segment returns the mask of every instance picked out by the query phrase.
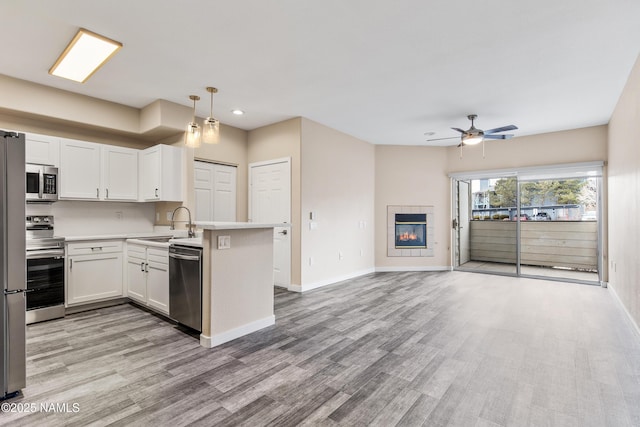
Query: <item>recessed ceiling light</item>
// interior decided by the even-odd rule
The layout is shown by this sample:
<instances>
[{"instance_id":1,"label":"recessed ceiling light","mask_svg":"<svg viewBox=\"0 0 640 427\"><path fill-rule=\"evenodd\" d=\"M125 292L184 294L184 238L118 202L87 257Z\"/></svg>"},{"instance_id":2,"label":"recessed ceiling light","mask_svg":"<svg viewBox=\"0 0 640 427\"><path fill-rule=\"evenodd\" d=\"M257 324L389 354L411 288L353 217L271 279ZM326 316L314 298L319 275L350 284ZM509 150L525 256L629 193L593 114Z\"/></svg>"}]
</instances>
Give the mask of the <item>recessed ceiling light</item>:
<instances>
[{"instance_id":1,"label":"recessed ceiling light","mask_svg":"<svg viewBox=\"0 0 640 427\"><path fill-rule=\"evenodd\" d=\"M92 32L81 28L65 49L49 71L49 74L83 83L91 76L122 47L121 43Z\"/></svg>"},{"instance_id":2,"label":"recessed ceiling light","mask_svg":"<svg viewBox=\"0 0 640 427\"><path fill-rule=\"evenodd\" d=\"M243 115L246 113L242 110L238 109L235 109L230 111L235 115Z\"/></svg>"}]
</instances>

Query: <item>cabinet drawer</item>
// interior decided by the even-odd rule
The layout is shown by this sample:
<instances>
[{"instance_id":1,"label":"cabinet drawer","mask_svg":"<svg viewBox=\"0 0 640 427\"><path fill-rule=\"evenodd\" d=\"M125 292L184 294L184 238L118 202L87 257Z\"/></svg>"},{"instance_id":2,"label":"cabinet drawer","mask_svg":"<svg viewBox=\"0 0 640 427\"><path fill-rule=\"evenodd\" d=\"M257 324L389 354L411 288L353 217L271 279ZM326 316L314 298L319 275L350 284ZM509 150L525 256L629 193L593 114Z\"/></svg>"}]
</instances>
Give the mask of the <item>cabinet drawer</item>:
<instances>
[{"instance_id":1,"label":"cabinet drawer","mask_svg":"<svg viewBox=\"0 0 640 427\"><path fill-rule=\"evenodd\" d=\"M113 240L107 241L91 241L72 243L67 244L67 256L80 255L98 254L105 253L109 253L122 252L123 248L123 241Z\"/></svg>"},{"instance_id":2,"label":"cabinet drawer","mask_svg":"<svg viewBox=\"0 0 640 427\"><path fill-rule=\"evenodd\" d=\"M147 250L148 258L149 262L154 262L162 264L168 264L168 250L164 249L157 249L149 247Z\"/></svg>"},{"instance_id":3,"label":"cabinet drawer","mask_svg":"<svg viewBox=\"0 0 640 427\"><path fill-rule=\"evenodd\" d=\"M143 260L146 259L146 247L140 245L127 243L127 256L130 257L138 258Z\"/></svg>"}]
</instances>

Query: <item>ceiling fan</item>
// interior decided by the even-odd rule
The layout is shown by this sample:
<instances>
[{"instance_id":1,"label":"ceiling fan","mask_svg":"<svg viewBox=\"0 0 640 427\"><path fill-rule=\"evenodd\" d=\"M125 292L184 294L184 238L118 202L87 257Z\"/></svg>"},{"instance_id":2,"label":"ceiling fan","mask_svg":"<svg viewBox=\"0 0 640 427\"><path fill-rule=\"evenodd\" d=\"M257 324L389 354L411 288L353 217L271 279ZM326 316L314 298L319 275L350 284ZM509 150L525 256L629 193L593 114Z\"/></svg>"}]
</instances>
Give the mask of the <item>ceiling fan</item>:
<instances>
[{"instance_id":1,"label":"ceiling fan","mask_svg":"<svg viewBox=\"0 0 640 427\"><path fill-rule=\"evenodd\" d=\"M468 145L474 145L478 144L486 139L508 139L514 136L513 134L499 134L497 133L519 129L514 125L509 125L491 129L484 131L475 127L474 124L474 120L478 118L476 114L471 114L466 117L471 121L471 127L467 130L463 130L459 128L452 127L451 129L455 130L461 134L460 139L461 141L459 146ZM448 137L444 138L429 139L426 141L433 141L450 139L454 139L459 137Z\"/></svg>"}]
</instances>

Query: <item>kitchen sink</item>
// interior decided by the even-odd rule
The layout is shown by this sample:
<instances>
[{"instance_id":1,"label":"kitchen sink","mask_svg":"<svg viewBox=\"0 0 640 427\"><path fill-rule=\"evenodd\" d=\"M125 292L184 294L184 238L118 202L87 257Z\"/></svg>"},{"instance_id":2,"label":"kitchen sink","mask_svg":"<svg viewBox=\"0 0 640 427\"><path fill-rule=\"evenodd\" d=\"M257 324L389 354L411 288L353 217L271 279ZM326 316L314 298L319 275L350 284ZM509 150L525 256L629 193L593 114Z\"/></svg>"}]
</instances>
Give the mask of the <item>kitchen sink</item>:
<instances>
[{"instance_id":1,"label":"kitchen sink","mask_svg":"<svg viewBox=\"0 0 640 427\"><path fill-rule=\"evenodd\" d=\"M152 242L165 243L170 242L168 241L174 238L170 236L159 236L157 237L145 237L137 238L137 240L148 241Z\"/></svg>"}]
</instances>

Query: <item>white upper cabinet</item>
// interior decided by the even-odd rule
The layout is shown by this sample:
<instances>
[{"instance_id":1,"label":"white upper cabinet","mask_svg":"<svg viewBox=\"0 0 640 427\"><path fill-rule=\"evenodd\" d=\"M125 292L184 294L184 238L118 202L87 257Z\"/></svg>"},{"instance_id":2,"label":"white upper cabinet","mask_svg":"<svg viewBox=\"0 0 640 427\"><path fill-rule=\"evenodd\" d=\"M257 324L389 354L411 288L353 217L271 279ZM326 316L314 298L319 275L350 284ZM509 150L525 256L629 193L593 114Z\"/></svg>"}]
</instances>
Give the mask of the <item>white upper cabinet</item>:
<instances>
[{"instance_id":1,"label":"white upper cabinet","mask_svg":"<svg viewBox=\"0 0 640 427\"><path fill-rule=\"evenodd\" d=\"M67 139L60 139L60 166L59 170L60 182L60 199L93 200L138 201L138 154L139 150L121 147Z\"/></svg>"},{"instance_id":2,"label":"white upper cabinet","mask_svg":"<svg viewBox=\"0 0 640 427\"><path fill-rule=\"evenodd\" d=\"M182 148L165 145L157 145L141 151L140 152L140 201L182 201Z\"/></svg>"},{"instance_id":3,"label":"white upper cabinet","mask_svg":"<svg viewBox=\"0 0 640 427\"><path fill-rule=\"evenodd\" d=\"M60 140L60 165L59 169L60 191L60 199L72 199L99 200L101 196L100 191L101 170L100 165L101 144L65 139Z\"/></svg>"},{"instance_id":4,"label":"white upper cabinet","mask_svg":"<svg viewBox=\"0 0 640 427\"><path fill-rule=\"evenodd\" d=\"M138 156L139 150L128 148L104 145L101 152L102 162L102 175L101 196L104 200L125 201L138 201Z\"/></svg>"},{"instance_id":5,"label":"white upper cabinet","mask_svg":"<svg viewBox=\"0 0 640 427\"><path fill-rule=\"evenodd\" d=\"M60 139L56 137L27 133L25 140L25 147L26 163L31 163L44 165L59 166L59 149Z\"/></svg>"}]
</instances>

